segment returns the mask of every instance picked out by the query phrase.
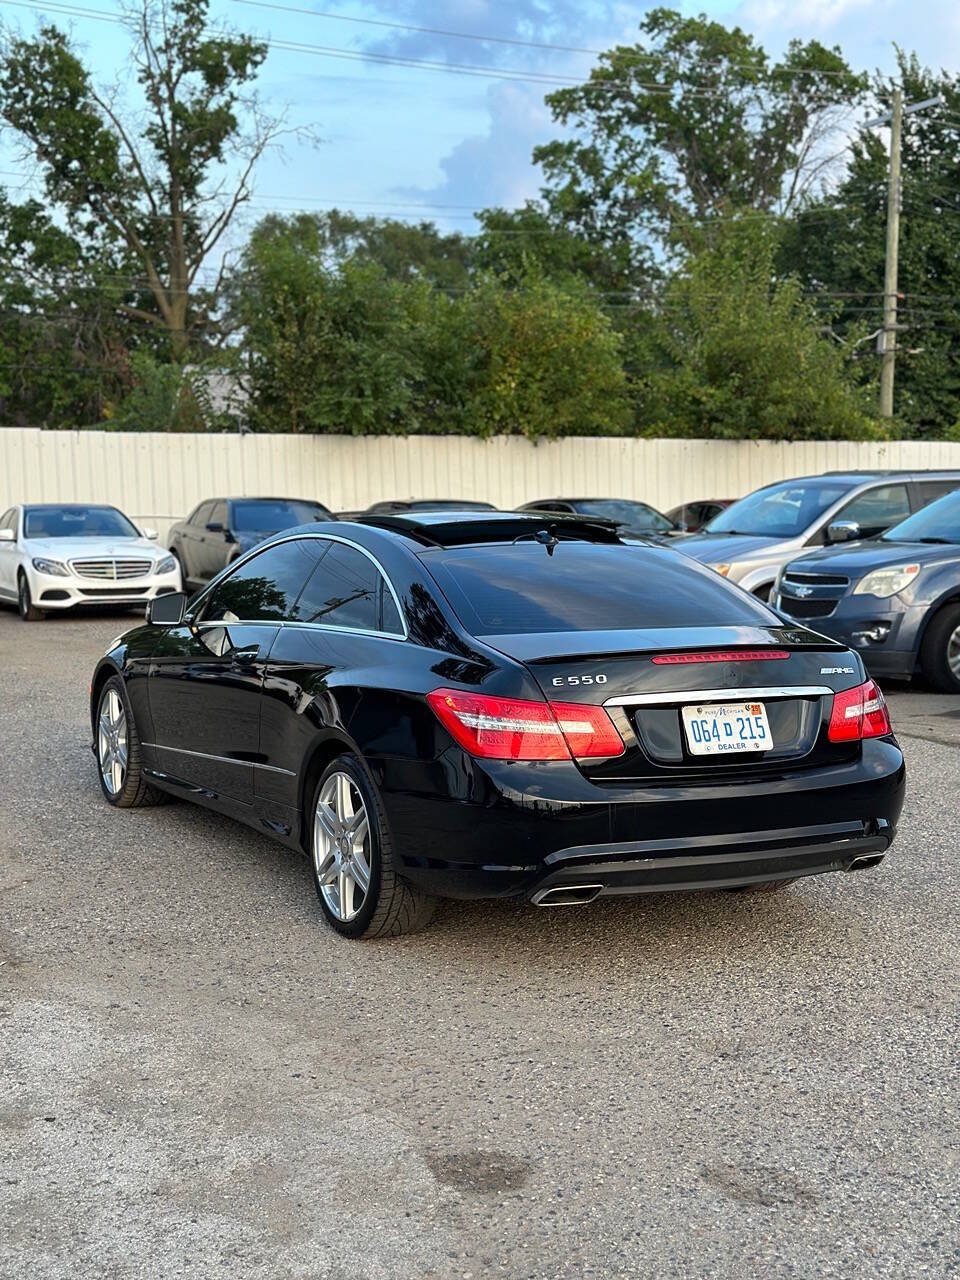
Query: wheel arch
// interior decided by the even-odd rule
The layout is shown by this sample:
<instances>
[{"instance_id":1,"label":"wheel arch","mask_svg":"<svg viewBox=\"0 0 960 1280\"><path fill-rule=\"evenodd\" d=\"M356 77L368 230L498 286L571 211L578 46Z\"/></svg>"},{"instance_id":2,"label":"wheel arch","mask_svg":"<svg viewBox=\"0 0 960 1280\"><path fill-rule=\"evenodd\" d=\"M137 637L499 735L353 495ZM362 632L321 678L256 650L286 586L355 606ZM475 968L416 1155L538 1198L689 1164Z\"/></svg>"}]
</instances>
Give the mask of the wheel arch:
<instances>
[{"instance_id":1,"label":"wheel arch","mask_svg":"<svg viewBox=\"0 0 960 1280\"><path fill-rule=\"evenodd\" d=\"M122 680L122 673L117 665L111 659L103 659L96 668L90 685L90 714L91 730L96 733L96 710L103 687L112 676L119 676Z\"/></svg>"},{"instance_id":2,"label":"wheel arch","mask_svg":"<svg viewBox=\"0 0 960 1280\"><path fill-rule=\"evenodd\" d=\"M337 756L346 753L355 755L362 760L362 754L356 745L345 734L332 730L319 738L313 743L305 757L299 784L299 796L301 845L306 849L308 843L310 827L310 818L309 807L313 791L322 773Z\"/></svg>"},{"instance_id":3,"label":"wheel arch","mask_svg":"<svg viewBox=\"0 0 960 1280\"><path fill-rule=\"evenodd\" d=\"M944 591L942 595L928 608L922 621L917 631L916 642L916 651L919 655L929 628L935 618L948 606L960 604L960 587L954 586Z\"/></svg>"}]
</instances>

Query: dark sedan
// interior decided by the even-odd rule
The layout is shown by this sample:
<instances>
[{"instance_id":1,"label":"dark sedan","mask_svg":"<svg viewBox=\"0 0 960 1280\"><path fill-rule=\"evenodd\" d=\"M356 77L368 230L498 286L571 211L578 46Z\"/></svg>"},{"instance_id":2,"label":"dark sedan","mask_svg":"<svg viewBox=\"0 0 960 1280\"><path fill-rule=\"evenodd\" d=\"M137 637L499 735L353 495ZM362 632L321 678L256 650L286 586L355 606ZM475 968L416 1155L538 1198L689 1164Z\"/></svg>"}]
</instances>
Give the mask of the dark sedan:
<instances>
[{"instance_id":1,"label":"dark sedan","mask_svg":"<svg viewBox=\"0 0 960 1280\"><path fill-rule=\"evenodd\" d=\"M675 522L647 503L635 500L603 498L551 498L538 500L523 505L518 510L580 515L590 518L599 518L615 522L623 533L644 537L650 535L673 536L684 532Z\"/></svg>"},{"instance_id":2,"label":"dark sedan","mask_svg":"<svg viewBox=\"0 0 960 1280\"><path fill-rule=\"evenodd\" d=\"M300 499L251 497L227 499L209 499L199 504L186 519L173 525L168 538L169 548L179 564L184 585L189 588L205 585L223 569L257 544L282 531L310 521L328 521L336 517L321 503Z\"/></svg>"},{"instance_id":3,"label":"dark sedan","mask_svg":"<svg viewBox=\"0 0 960 1280\"><path fill-rule=\"evenodd\" d=\"M960 492L951 492L892 528L879 538L807 554L788 563L777 582L774 601L781 612L858 650L869 670L879 676L910 678L918 668L933 685L946 692L960 693Z\"/></svg>"},{"instance_id":4,"label":"dark sedan","mask_svg":"<svg viewBox=\"0 0 960 1280\"><path fill-rule=\"evenodd\" d=\"M91 689L91 719L100 784L109 804L130 808L178 795L229 815L308 853L323 914L334 929L350 937L398 934L427 922L437 898L520 895L543 906L584 903L598 896L706 888L770 889L819 872L857 870L880 862L893 838L904 794L904 767L883 700L855 653L776 616L768 607L667 547L625 544L609 524L574 518L462 513L369 518L366 523L312 525L288 533L251 552L188 602L180 593L154 601L147 624L123 636L95 668Z\"/></svg>"}]
</instances>

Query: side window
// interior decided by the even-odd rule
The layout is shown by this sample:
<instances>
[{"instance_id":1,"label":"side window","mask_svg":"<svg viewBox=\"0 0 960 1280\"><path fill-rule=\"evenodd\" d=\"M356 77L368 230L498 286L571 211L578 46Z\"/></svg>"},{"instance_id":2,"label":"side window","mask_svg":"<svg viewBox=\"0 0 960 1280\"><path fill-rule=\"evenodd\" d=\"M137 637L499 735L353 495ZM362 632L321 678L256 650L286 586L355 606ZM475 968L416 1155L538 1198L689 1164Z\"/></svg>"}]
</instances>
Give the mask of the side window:
<instances>
[{"instance_id":1,"label":"side window","mask_svg":"<svg viewBox=\"0 0 960 1280\"><path fill-rule=\"evenodd\" d=\"M916 506L918 510L939 498L960 488L960 476L952 480L924 481L919 482L914 485L915 494L917 502Z\"/></svg>"},{"instance_id":2,"label":"side window","mask_svg":"<svg viewBox=\"0 0 960 1280\"><path fill-rule=\"evenodd\" d=\"M375 564L359 550L339 543L328 543L329 548L303 592L297 610L298 620L360 630L380 631L402 636L403 627L390 591Z\"/></svg>"},{"instance_id":3,"label":"side window","mask_svg":"<svg viewBox=\"0 0 960 1280\"><path fill-rule=\"evenodd\" d=\"M202 609L201 620L205 622L274 621L295 620L299 617L297 603L307 581L325 550L324 544L316 539L302 539L273 545L245 562L218 584L208 597Z\"/></svg>"},{"instance_id":4,"label":"side window","mask_svg":"<svg viewBox=\"0 0 960 1280\"><path fill-rule=\"evenodd\" d=\"M0 517L0 528L6 528L15 529L15 510L11 508Z\"/></svg>"},{"instance_id":5,"label":"side window","mask_svg":"<svg viewBox=\"0 0 960 1280\"><path fill-rule=\"evenodd\" d=\"M211 510L204 523L217 522L221 524L225 530L228 526L227 507L226 502L218 501L212 504Z\"/></svg>"},{"instance_id":6,"label":"side window","mask_svg":"<svg viewBox=\"0 0 960 1280\"><path fill-rule=\"evenodd\" d=\"M189 519L191 525L203 528L208 520L210 512L214 504L210 501L200 504Z\"/></svg>"},{"instance_id":7,"label":"side window","mask_svg":"<svg viewBox=\"0 0 960 1280\"><path fill-rule=\"evenodd\" d=\"M882 531L906 518L911 512L906 484L893 484L874 488L859 495L844 507L833 519L838 520L856 521L863 531Z\"/></svg>"}]
</instances>

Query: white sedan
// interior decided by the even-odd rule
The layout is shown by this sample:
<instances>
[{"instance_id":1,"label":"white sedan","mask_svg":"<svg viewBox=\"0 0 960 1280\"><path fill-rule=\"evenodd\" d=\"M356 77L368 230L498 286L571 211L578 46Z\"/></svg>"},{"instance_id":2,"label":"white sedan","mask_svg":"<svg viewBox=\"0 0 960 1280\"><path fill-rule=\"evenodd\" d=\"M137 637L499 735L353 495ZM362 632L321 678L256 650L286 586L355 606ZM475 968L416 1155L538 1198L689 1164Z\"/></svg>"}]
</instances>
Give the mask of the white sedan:
<instances>
[{"instance_id":1,"label":"white sedan","mask_svg":"<svg viewBox=\"0 0 960 1280\"><path fill-rule=\"evenodd\" d=\"M143 604L161 594L181 590L181 574L174 556L153 544L157 534L151 530L140 531L126 516L113 506L77 504L32 504L15 506L0 516L0 599L18 604L20 615L26 621L40 620L46 611L69 609L79 605L109 605L123 607Z\"/></svg>"}]
</instances>

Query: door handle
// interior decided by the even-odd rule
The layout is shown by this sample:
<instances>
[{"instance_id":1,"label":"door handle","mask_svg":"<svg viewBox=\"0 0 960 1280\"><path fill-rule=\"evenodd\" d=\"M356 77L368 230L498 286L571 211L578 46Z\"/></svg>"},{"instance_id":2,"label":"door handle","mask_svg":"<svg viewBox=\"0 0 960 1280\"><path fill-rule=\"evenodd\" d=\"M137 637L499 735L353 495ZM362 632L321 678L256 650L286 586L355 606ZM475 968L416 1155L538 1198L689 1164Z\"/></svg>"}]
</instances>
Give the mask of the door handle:
<instances>
[{"instance_id":1,"label":"door handle","mask_svg":"<svg viewBox=\"0 0 960 1280\"><path fill-rule=\"evenodd\" d=\"M255 644L231 650L231 659L234 663L241 664L249 664L256 661L260 658L261 648L260 644Z\"/></svg>"}]
</instances>

